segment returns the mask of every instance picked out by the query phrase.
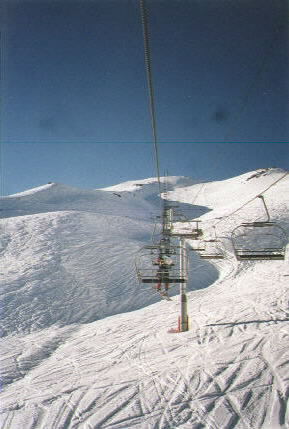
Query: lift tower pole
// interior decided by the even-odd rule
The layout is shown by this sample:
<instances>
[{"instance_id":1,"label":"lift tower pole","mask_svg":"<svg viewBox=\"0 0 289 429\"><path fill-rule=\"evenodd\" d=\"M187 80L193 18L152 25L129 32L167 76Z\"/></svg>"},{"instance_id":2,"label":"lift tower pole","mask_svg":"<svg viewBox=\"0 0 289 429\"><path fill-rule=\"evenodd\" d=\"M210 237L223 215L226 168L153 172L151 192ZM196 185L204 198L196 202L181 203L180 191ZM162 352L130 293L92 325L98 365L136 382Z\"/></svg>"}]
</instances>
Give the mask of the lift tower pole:
<instances>
[{"instance_id":1,"label":"lift tower pole","mask_svg":"<svg viewBox=\"0 0 289 429\"><path fill-rule=\"evenodd\" d=\"M163 221L162 234L167 237L168 237L171 235L172 227L172 218L173 212L172 208L166 207L166 204L163 211Z\"/></svg>"},{"instance_id":2,"label":"lift tower pole","mask_svg":"<svg viewBox=\"0 0 289 429\"><path fill-rule=\"evenodd\" d=\"M189 330L188 318L187 297L187 281L180 283L180 305L179 328L179 332L184 332ZM187 268L186 249L185 240L184 238L180 238L180 267L181 277L187 279Z\"/></svg>"}]
</instances>

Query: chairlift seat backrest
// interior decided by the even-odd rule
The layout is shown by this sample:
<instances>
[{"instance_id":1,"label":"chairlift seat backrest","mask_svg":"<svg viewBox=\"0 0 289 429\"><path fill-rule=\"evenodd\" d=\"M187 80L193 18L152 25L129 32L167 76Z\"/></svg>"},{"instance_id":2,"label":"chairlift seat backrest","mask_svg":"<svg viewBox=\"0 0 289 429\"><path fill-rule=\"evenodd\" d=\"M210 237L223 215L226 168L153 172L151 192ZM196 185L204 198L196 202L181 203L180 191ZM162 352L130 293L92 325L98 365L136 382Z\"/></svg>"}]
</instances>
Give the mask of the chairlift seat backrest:
<instances>
[{"instance_id":1,"label":"chairlift seat backrest","mask_svg":"<svg viewBox=\"0 0 289 429\"><path fill-rule=\"evenodd\" d=\"M162 281L162 282L171 284L174 283L184 283L188 280L186 278L174 277L175 278L169 277L164 277L161 279ZM161 278L156 277L143 277L145 276L141 277L141 282L144 283L156 283L156 284L160 283L160 279Z\"/></svg>"},{"instance_id":2,"label":"chairlift seat backrest","mask_svg":"<svg viewBox=\"0 0 289 429\"><path fill-rule=\"evenodd\" d=\"M204 253L203 255L201 252L200 257L202 259L224 259L224 255L220 253L218 255L217 253L215 254L212 253L212 254L207 253L207 254Z\"/></svg>"},{"instance_id":3,"label":"chairlift seat backrest","mask_svg":"<svg viewBox=\"0 0 289 429\"><path fill-rule=\"evenodd\" d=\"M259 221L261 222L255 221L257 222L246 223L242 223L241 226L248 227L256 228L261 227L265 227L277 225L276 224L275 222L267 221Z\"/></svg>"},{"instance_id":4,"label":"chairlift seat backrest","mask_svg":"<svg viewBox=\"0 0 289 429\"><path fill-rule=\"evenodd\" d=\"M284 254L282 253L245 253L243 254L238 254L237 257L238 260L284 260Z\"/></svg>"}]
</instances>

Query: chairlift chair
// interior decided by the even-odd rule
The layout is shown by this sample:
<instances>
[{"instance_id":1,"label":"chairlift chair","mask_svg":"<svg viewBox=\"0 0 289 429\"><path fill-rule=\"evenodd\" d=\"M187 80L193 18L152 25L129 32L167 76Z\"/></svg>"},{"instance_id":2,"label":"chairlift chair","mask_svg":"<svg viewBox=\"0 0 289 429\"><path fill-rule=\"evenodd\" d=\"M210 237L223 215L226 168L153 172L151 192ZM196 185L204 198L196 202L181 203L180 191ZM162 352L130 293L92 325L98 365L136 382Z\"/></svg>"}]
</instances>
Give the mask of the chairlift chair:
<instances>
[{"instance_id":1,"label":"chairlift chair","mask_svg":"<svg viewBox=\"0 0 289 429\"><path fill-rule=\"evenodd\" d=\"M202 241L197 244L196 244L197 242L194 243L194 245L190 245L190 250L198 252L205 251L206 249L204 243L203 245L203 241Z\"/></svg>"},{"instance_id":2,"label":"chairlift chair","mask_svg":"<svg viewBox=\"0 0 289 429\"><path fill-rule=\"evenodd\" d=\"M191 222L195 222L196 225L193 227L191 227L191 225L188 227L183 228L183 230L178 232L172 232L171 236L175 236L189 239L194 240L199 240L203 235L203 231L199 226L199 222L202 220L197 219L195 220L190 220L192 221L187 220L179 223L187 223L191 224Z\"/></svg>"},{"instance_id":3,"label":"chairlift chair","mask_svg":"<svg viewBox=\"0 0 289 429\"><path fill-rule=\"evenodd\" d=\"M234 229L231 236L234 252L238 260L284 260L287 241L285 231L277 224L257 226L254 224L250 224L244 223Z\"/></svg>"},{"instance_id":4,"label":"chairlift chair","mask_svg":"<svg viewBox=\"0 0 289 429\"><path fill-rule=\"evenodd\" d=\"M214 232L214 237L209 239L203 240L202 239L203 246L203 250L201 250L199 254L200 258L205 259L224 259L225 255L221 241L217 237L215 226L213 226Z\"/></svg>"},{"instance_id":5,"label":"chairlift chair","mask_svg":"<svg viewBox=\"0 0 289 429\"><path fill-rule=\"evenodd\" d=\"M187 274L180 269L180 246L172 245L164 247L160 244L156 245L142 247L138 253L136 260L136 268L137 276L140 282L154 284L165 283L172 284L183 283L187 281L186 275ZM167 259L171 259L171 263L159 263L160 259Z\"/></svg>"},{"instance_id":6,"label":"chairlift chair","mask_svg":"<svg viewBox=\"0 0 289 429\"><path fill-rule=\"evenodd\" d=\"M204 251L201 251L199 255L201 259L224 259L225 256L223 251L222 251L220 247L215 247L214 249L210 249L206 248L205 249Z\"/></svg>"},{"instance_id":7,"label":"chairlift chair","mask_svg":"<svg viewBox=\"0 0 289 429\"><path fill-rule=\"evenodd\" d=\"M235 255L238 260L284 260L285 256L287 240L287 235L284 229L275 222L270 220L270 216L263 196L261 195L258 197L261 198L267 215L267 219L263 221L245 222L238 226L232 231L231 238Z\"/></svg>"}]
</instances>

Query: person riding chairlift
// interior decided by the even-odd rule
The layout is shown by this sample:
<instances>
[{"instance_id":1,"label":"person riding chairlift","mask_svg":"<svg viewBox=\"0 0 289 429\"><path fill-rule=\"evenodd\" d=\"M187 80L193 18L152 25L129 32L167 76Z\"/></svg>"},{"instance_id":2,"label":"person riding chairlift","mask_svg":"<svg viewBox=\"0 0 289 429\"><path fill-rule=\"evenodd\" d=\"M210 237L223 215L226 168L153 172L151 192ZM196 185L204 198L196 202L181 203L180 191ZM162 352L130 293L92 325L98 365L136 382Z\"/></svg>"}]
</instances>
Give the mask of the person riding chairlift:
<instances>
[{"instance_id":1,"label":"person riding chairlift","mask_svg":"<svg viewBox=\"0 0 289 429\"><path fill-rule=\"evenodd\" d=\"M163 255L156 259L155 264L159 265L160 269L159 270L160 277L160 281L161 282L157 283L156 288L157 291L161 291L162 287L162 278L161 280L162 268L164 268L169 269L173 264L174 266L172 259L167 256ZM169 287L169 283L165 281L164 286L165 291L168 291Z\"/></svg>"},{"instance_id":2,"label":"person riding chairlift","mask_svg":"<svg viewBox=\"0 0 289 429\"><path fill-rule=\"evenodd\" d=\"M158 266L168 268L175 264L174 263L171 258L165 255L164 255L157 258L154 263L156 265L160 265Z\"/></svg>"}]
</instances>

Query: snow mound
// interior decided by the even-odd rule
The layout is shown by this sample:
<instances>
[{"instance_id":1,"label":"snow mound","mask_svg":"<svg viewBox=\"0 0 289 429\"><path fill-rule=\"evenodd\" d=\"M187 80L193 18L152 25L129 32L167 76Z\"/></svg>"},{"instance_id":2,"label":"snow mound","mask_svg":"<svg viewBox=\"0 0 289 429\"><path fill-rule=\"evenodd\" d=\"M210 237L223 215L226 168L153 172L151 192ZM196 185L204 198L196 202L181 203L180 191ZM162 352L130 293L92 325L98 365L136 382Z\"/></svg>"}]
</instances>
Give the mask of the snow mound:
<instances>
[{"instance_id":1,"label":"snow mound","mask_svg":"<svg viewBox=\"0 0 289 429\"><path fill-rule=\"evenodd\" d=\"M20 197L30 195L43 191L52 187L56 185L55 183L48 183L48 184L40 186L24 191L10 195L6 197L4 197L4 199L9 198Z\"/></svg>"},{"instance_id":2,"label":"snow mound","mask_svg":"<svg viewBox=\"0 0 289 429\"><path fill-rule=\"evenodd\" d=\"M144 179L136 181L127 181L119 184L104 188L101 190L107 191L111 191L130 192L134 191L139 190L144 186L149 185L157 185L158 187L158 182L157 178L147 178L149 179ZM167 176L165 177L160 177L161 184L165 184L169 186L173 185L174 186L182 186L189 185L193 184L193 180L191 178L183 176Z\"/></svg>"},{"instance_id":3,"label":"snow mound","mask_svg":"<svg viewBox=\"0 0 289 429\"><path fill-rule=\"evenodd\" d=\"M51 184L42 186L16 194L0 198L1 210L2 217L12 217L22 215L62 211L77 211L92 212L106 214L120 214L130 216L136 216L141 212L145 214L153 207L147 204L143 198L135 198L131 201L130 195L120 195L114 192L107 192L100 190L84 190L57 183Z\"/></svg>"}]
</instances>

